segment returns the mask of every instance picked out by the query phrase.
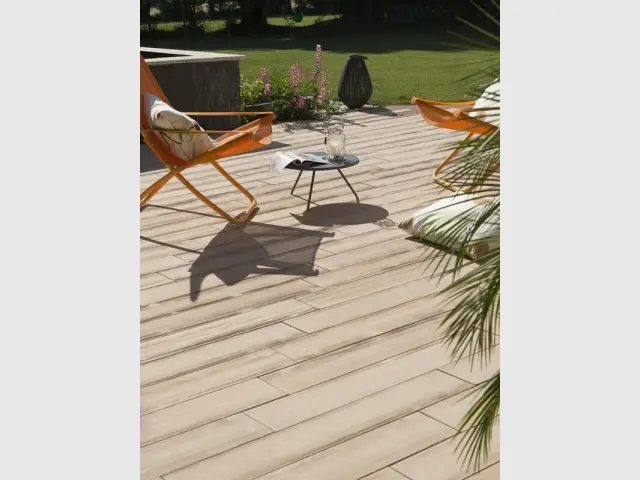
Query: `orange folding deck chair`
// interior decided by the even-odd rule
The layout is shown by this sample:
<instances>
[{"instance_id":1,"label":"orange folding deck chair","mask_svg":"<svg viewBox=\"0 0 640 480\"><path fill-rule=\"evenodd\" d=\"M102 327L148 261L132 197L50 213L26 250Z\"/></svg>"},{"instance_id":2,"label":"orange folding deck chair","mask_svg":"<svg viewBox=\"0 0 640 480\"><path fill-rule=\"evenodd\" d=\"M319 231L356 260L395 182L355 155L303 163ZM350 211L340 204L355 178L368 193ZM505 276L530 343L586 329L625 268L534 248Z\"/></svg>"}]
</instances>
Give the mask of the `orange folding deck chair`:
<instances>
[{"instance_id":1,"label":"orange folding deck chair","mask_svg":"<svg viewBox=\"0 0 640 480\"><path fill-rule=\"evenodd\" d=\"M412 97L411 103L417 105L424 120L430 125L446 129L468 132L465 142L469 140L476 135L488 135L494 132L498 127L473 116L478 113L499 110L499 107L473 108L477 101L458 102L448 102L429 100L416 97ZM470 189L462 189L456 188L452 183L445 180L440 176L441 172L454 158L461 148L459 147L454 150L435 170L433 174L434 181L443 187L455 192L462 191L468 194ZM446 106L465 107L450 111L437 106ZM500 165L496 165L497 170Z\"/></svg>"},{"instance_id":2,"label":"orange folding deck chair","mask_svg":"<svg viewBox=\"0 0 640 480\"><path fill-rule=\"evenodd\" d=\"M141 54L140 59L140 131L145 142L162 163L166 166L169 172L146 189L140 196L140 208L142 209L149 200L174 177L206 205L230 222L237 224L245 223L257 207L257 201L246 189L219 165L218 159L244 153L271 143L272 133L271 121L276 116L271 112L182 112L189 116L219 116L258 115L262 117L231 131L223 130L212 130L180 132L174 130L172 133L225 133L216 139L217 146L191 160L184 160L176 156L156 132L163 131L151 129L147 121L144 108L144 93L153 94L168 104L168 100ZM188 168L209 163L216 169L249 200L250 204L243 213L235 217L229 214L210 200L190 183L181 173Z\"/></svg>"}]
</instances>

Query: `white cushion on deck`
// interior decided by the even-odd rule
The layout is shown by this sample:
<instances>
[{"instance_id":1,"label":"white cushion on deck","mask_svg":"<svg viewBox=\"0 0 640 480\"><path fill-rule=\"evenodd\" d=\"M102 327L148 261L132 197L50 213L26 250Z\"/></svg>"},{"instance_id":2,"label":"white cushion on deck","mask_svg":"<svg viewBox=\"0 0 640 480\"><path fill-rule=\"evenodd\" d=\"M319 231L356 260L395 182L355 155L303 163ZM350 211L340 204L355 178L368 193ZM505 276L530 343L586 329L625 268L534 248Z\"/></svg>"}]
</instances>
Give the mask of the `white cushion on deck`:
<instances>
[{"instance_id":1,"label":"white cushion on deck","mask_svg":"<svg viewBox=\"0 0 640 480\"><path fill-rule=\"evenodd\" d=\"M473 226L476 220L483 212L486 207L486 203L481 204L474 200L473 195L465 194L458 194L434 202L418 211L409 219L399 224L400 228L406 231L412 236L457 252L461 246L459 241ZM473 235L471 240L474 245L470 250L469 255L473 258L477 258L499 247L499 224L494 225L490 222L484 222L480 228ZM459 233L452 237L446 234L455 222L459 222L463 225Z\"/></svg>"}]
</instances>

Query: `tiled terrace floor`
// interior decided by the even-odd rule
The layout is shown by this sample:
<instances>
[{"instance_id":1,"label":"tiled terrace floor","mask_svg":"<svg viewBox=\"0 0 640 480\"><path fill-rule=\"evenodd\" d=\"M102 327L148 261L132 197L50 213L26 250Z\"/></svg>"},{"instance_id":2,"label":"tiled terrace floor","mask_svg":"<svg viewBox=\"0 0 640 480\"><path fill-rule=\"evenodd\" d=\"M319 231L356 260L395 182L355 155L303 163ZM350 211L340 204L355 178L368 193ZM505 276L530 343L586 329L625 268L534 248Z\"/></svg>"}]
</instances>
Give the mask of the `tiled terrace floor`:
<instances>
[{"instance_id":1,"label":"tiled terrace floor","mask_svg":"<svg viewBox=\"0 0 640 480\"><path fill-rule=\"evenodd\" d=\"M358 206L337 172L317 173L313 199L318 203L305 213L309 175L303 175L294 198L289 193L297 172L269 173L268 158L273 149L223 161L223 165L257 197L261 209L245 229L228 227L177 182L172 182L153 199L153 205L141 212L141 450L142 480L247 480L251 479L394 480L493 480L499 478L499 434L495 439L489 467L474 475L460 469L451 439L469 403L464 392L496 371L499 360L482 370L465 362L452 365L435 320L439 305L430 295L438 286L423 261L431 249L411 240L396 226L430 198L439 194L430 179L434 161L444 156L439 150L452 135L430 128L409 107L395 116L358 112L345 115L348 150L361 158L361 164L344 171L362 200ZM210 166L192 170L187 177L228 211L240 212L246 204ZM301 151L322 149L323 125L315 124L275 126L274 146ZM141 173L141 188L151 183L159 173Z\"/></svg>"}]
</instances>

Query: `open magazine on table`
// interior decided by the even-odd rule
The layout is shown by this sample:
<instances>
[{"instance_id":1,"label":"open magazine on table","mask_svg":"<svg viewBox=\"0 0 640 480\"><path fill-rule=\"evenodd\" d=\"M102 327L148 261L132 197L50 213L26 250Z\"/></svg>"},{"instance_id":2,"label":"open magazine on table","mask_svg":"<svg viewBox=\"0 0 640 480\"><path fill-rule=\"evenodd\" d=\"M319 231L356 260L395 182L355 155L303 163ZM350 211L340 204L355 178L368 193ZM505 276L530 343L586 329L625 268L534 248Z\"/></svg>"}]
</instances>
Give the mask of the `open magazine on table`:
<instances>
[{"instance_id":1,"label":"open magazine on table","mask_svg":"<svg viewBox=\"0 0 640 480\"><path fill-rule=\"evenodd\" d=\"M278 152L273 156L271 157L270 170L275 173L281 173L288 165L292 164L298 166L306 166L310 167L317 164L327 164L331 161L323 156L306 153L284 152Z\"/></svg>"}]
</instances>

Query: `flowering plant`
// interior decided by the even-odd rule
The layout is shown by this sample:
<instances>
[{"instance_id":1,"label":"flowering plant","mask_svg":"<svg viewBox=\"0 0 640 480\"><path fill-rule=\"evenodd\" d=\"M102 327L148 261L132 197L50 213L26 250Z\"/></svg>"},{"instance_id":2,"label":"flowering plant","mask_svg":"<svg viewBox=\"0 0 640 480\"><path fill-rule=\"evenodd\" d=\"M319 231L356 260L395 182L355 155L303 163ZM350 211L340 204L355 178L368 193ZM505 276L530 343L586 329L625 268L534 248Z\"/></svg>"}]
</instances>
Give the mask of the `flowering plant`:
<instances>
[{"instance_id":1,"label":"flowering plant","mask_svg":"<svg viewBox=\"0 0 640 480\"><path fill-rule=\"evenodd\" d=\"M258 108L262 110L271 110L275 112L278 120L284 121L288 120L318 118L328 113L335 113L340 110L338 103L328 99L327 80L327 72L321 70L322 64L322 46L317 45L313 74L311 76L298 62L291 66L287 75L280 72L269 73L265 67L261 68L259 77L255 80L241 79L241 101L243 110L252 110Z\"/></svg>"}]
</instances>

